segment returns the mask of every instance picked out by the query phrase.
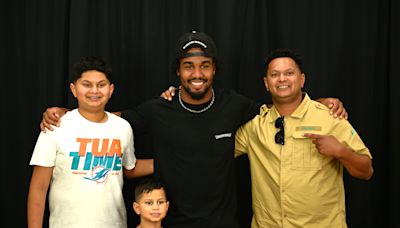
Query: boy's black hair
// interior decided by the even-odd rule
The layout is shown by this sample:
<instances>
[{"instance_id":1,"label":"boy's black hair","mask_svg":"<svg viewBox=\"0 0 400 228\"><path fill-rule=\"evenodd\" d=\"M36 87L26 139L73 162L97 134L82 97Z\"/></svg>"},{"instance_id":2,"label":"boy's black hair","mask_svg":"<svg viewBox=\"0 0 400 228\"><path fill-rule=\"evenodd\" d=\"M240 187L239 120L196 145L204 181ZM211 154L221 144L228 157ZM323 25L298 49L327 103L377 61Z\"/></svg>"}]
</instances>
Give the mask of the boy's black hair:
<instances>
[{"instance_id":1,"label":"boy's black hair","mask_svg":"<svg viewBox=\"0 0 400 228\"><path fill-rule=\"evenodd\" d=\"M84 57L78 62L73 66L71 76L71 82L75 82L81 77L83 73L87 71L94 70L104 73L111 84L112 82L112 71L111 66L106 63L101 57L93 56L87 56L85 57Z\"/></svg>"},{"instance_id":2,"label":"boy's black hair","mask_svg":"<svg viewBox=\"0 0 400 228\"><path fill-rule=\"evenodd\" d=\"M154 190L157 189L163 189L167 199L167 193L165 185L160 181L152 177L150 177L142 180L135 188L135 202L137 202L144 192L145 193L149 193Z\"/></svg>"},{"instance_id":3,"label":"boy's black hair","mask_svg":"<svg viewBox=\"0 0 400 228\"><path fill-rule=\"evenodd\" d=\"M265 68L266 72L268 70L268 66L271 61L277 58L286 57L288 57L294 60L297 65L303 74L302 63L303 62L301 56L295 52L289 49L276 49L268 54L268 55L265 59Z\"/></svg>"}]
</instances>

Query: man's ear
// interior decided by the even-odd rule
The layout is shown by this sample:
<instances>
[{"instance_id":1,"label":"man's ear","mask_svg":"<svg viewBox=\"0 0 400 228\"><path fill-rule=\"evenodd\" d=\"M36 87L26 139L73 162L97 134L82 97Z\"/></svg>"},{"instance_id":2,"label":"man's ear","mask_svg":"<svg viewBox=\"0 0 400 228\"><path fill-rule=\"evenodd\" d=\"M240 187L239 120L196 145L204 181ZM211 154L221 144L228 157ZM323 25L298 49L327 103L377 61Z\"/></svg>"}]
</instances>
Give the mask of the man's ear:
<instances>
[{"instance_id":1,"label":"man's ear","mask_svg":"<svg viewBox=\"0 0 400 228\"><path fill-rule=\"evenodd\" d=\"M305 83L306 77L304 73L302 73L301 76L302 77L301 82L301 88L303 88Z\"/></svg>"},{"instance_id":2,"label":"man's ear","mask_svg":"<svg viewBox=\"0 0 400 228\"><path fill-rule=\"evenodd\" d=\"M267 91L269 91L269 89L267 81L267 77L266 76L262 79L264 79L264 84L265 86Z\"/></svg>"},{"instance_id":3,"label":"man's ear","mask_svg":"<svg viewBox=\"0 0 400 228\"><path fill-rule=\"evenodd\" d=\"M213 63L213 77L215 75L216 71L216 65L214 61Z\"/></svg>"}]
</instances>

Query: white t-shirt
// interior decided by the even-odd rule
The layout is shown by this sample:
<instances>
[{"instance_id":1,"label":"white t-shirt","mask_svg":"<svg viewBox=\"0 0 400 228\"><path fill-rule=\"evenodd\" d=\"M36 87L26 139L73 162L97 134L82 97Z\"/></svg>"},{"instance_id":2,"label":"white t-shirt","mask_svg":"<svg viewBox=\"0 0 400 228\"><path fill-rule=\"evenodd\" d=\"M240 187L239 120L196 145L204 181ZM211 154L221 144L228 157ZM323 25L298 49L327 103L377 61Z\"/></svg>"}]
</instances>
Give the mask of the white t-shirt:
<instances>
[{"instance_id":1,"label":"white t-shirt","mask_svg":"<svg viewBox=\"0 0 400 228\"><path fill-rule=\"evenodd\" d=\"M127 121L113 114L107 112L108 120L104 123L97 123L91 122L81 116L76 108L64 115L61 119L61 126L51 131L41 132L36 143L30 164L47 167L54 167L49 191L50 227L87 228L93 227L126 228L127 224L126 210L122 194L123 182L123 167L129 170L135 167L136 158L134 154L133 135L132 129Z\"/></svg>"}]
</instances>

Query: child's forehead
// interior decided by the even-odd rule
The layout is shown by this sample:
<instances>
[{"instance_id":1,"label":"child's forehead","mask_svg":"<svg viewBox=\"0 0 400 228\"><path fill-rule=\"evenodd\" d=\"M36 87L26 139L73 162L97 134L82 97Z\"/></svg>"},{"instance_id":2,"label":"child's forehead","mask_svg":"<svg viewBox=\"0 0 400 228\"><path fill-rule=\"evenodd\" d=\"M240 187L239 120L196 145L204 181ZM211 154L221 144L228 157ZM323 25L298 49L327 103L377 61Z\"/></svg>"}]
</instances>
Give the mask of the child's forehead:
<instances>
[{"instance_id":1,"label":"child's forehead","mask_svg":"<svg viewBox=\"0 0 400 228\"><path fill-rule=\"evenodd\" d=\"M143 192L141 195L139 200L150 198L165 198L166 196L164 189L160 188L162 189L154 189L148 192Z\"/></svg>"}]
</instances>

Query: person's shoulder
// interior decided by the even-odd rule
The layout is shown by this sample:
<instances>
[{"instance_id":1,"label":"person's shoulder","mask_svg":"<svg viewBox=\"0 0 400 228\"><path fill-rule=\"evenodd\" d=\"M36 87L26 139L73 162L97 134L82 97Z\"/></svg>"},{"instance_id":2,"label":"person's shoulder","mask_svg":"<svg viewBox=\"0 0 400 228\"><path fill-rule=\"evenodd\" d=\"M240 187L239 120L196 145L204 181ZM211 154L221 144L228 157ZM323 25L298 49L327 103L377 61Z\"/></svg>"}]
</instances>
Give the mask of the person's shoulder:
<instances>
[{"instance_id":1,"label":"person's shoulder","mask_svg":"<svg viewBox=\"0 0 400 228\"><path fill-rule=\"evenodd\" d=\"M328 107L321 103L317 101L313 100L311 100L310 103L310 107L318 111L323 112L329 113L329 109L330 110Z\"/></svg>"},{"instance_id":2,"label":"person's shoulder","mask_svg":"<svg viewBox=\"0 0 400 228\"><path fill-rule=\"evenodd\" d=\"M60 118L62 119L66 119L78 116L79 115L80 115L78 111L78 109L74 108L76 109L73 109L69 111L65 112L65 114Z\"/></svg>"},{"instance_id":3,"label":"person's shoulder","mask_svg":"<svg viewBox=\"0 0 400 228\"><path fill-rule=\"evenodd\" d=\"M121 117L109 112L106 112L108 116L109 120L108 121L108 125L106 126L112 126L113 129L118 129L118 131L123 132L131 132L133 127L131 125L127 120Z\"/></svg>"},{"instance_id":4,"label":"person's shoulder","mask_svg":"<svg viewBox=\"0 0 400 228\"><path fill-rule=\"evenodd\" d=\"M153 97L139 103L135 106L125 110L121 111L121 116L124 118L132 113L138 113L148 112L152 110L156 107L160 106L162 104L166 104L171 103L173 102L163 99L165 98L159 97ZM175 99L175 98L176 97L172 98Z\"/></svg>"},{"instance_id":5,"label":"person's shoulder","mask_svg":"<svg viewBox=\"0 0 400 228\"><path fill-rule=\"evenodd\" d=\"M254 122L262 121L262 119L268 119L272 118L276 119L276 117L271 117L271 111L272 105L270 108L270 106L266 104L263 104L259 106L258 112L252 120Z\"/></svg>"},{"instance_id":6,"label":"person's shoulder","mask_svg":"<svg viewBox=\"0 0 400 228\"><path fill-rule=\"evenodd\" d=\"M79 115L78 109L73 109L69 111L68 111L62 116L60 117L61 123L60 127L61 126L66 125L68 126L70 123L71 122L75 122L81 118L80 113Z\"/></svg>"},{"instance_id":7,"label":"person's shoulder","mask_svg":"<svg viewBox=\"0 0 400 228\"><path fill-rule=\"evenodd\" d=\"M225 99L232 99L240 101L249 102L254 102L254 101L244 95L243 95L232 89L228 89L216 88L215 90L214 88L217 97L221 97Z\"/></svg>"},{"instance_id":8,"label":"person's shoulder","mask_svg":"<svg viewBox=\"0 0 400 228\"><path fill-rule=\"evenodd\" d=\"M217 100L218 102L218 97L220 97L220 104L224 104L226 107L230 107L241 114L244 119L243 120L247 122L249 120L259 113L259 109L261 105L262 104L258 102L247 97L247 96L243 95L232 89L226 90L221 89L217 94Z\"/></svg>"},{"instance_id":9,"label":"person's shoulder","mask_svg":"<svg viewBox=\"0 0 400 228\"><path fill-rule=\"evenodd\" d=\"M272 105L271 107L267 104L262 104L259 109L259 115L264 116L270 113L270 112Z\"/></svg>"},{"instance_id":10,"label":"person's shoulder","mask_svg":"<svg viewBox=\"0 0 400 228\"><path fill-rule=\"evenodd\" d=\"M149 99L148 99L143 102L139 104L139 107L154 107L158 105L167 104L171 103L172 102L161 97L153 97ZM175 97L172 98L175 99Z\"/></svg>"},{"instance_id":11,"label":"person's shoulder","mask_svg":"<svg viewBox=\"0 0 400 228\"><path fill-rule=\"evenodd\" d=\"M110 122L114 124L129 125L129 122L123 118L114 114L110 112L106 111L106 113L108 116Z\"/></svg>"},{"instance_id":12,"label":"person's shoulder","mask_svg":"<svg viewBox=\"0 0 400 228\"><path fill-rule=\"evenodd\" d=\"M217 87L213 88L215 92L218 95L219 94L227 96L243 96L233 89L225 89L220 87Z\"/></svg>"},{"instance_id":13,"label":"person's shoulder","mask_svg":"<svg viewBox=\"0 0 400 228\"><path fill-rule=\"evenodd\" d=\"M308 116L316 117L317 115L320 120L325 121L326 124L331 123L338 123L343 122L341 123L348 122L346 119L335 118L330 114L330 110L328 107L321 103L317 101L313 100L311 100L307 113Z\"/></svg>"}]
</instances>

